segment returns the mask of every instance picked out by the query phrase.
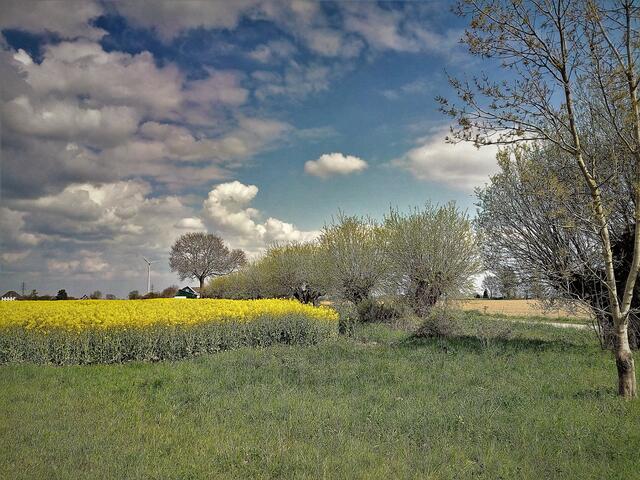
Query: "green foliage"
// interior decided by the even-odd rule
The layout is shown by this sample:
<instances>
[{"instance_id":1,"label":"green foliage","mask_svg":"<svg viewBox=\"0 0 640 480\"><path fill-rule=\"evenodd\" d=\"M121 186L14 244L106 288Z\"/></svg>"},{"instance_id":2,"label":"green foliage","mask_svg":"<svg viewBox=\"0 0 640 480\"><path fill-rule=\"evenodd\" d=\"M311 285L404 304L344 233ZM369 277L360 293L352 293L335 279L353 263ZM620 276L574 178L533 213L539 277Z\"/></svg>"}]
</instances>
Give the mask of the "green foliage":
<instances>
[{"instance_id":1,"label":"green foliage","mask_svg":"<svg viewBox=\"0 0 640 480\"><path fill-rule=\"evenodd\" d=\"M460 312L442 308L433 308L424 319L415 334L416 338L450 338L460 334L459 322Z\"/></svg>"},{"instance_id":2,"label":"green foliage","mask_svg":"<svg viewBox=\"0 0 640 480\"><path fill-rule=\"evenodd\" d=\"M176 285L171 285L163 290L160 294L161 299L162 298L173 298L179 289L180 288Z\"/></svg>"},{"instance_id":3,"label":"green foliage","mask_svg":"<svg viewBox=\"0 0 640 480\"><path fill-rule=\"evenodd\" d=\"M237 271L230 274L212 279L205 288L205 295L210 298L245 299L256 299L272 297L271 293L271 289L267 283L266 266L264 261L257 261L249 264Z\"/></svg>"},{"instance_id":4,"label":"green foliage","mask_svg":"<svg viewBox=\"0 0 640 480\"><path fill-rule=\"evenodd\" d=\"M340 214L331 225L325 227L320 238L320 244L328 260L327 280L332 292L338 298L349 301L357 305L361 302L368 300L375 291L379 290L387 270L380 227L371 219Z\"/></svg>"},{"instance_id":5,"label":"green foliage","mask_svg":"<svg viewBox=\"0 0 640 480\"><path fill-rule=\"evenodd\" d=\"M400 307L391 303L386 303L380 300L367 298L358 303L356 307L359 321L363 323L382 322L388 322L400 318L403 313Z\"/></svg>"},{"instance_id":6,"label":"green foliage","mask_svg":"<svg viewBox=\"0 0 640 480\"><path fill-rule=\"evenodd\" d=\"M206 287L206 293L213 298L248 299L265 298L297 298L304 303L317 303L320 297L326 294L329 288L327 258L319 244L311 243L296 243L272 246L262 258L229 275L213 279Z\"/></svg>"},{"instance_id":7,"label":"green foliage","mask_svg":"<svg viewBox=\"0 0 640 480\"><path fill-rule=\"evenodd\" d=\"M462 212L452 202L442 206L428 204L422 209L415 209L408 213L402 213L392 208L384 219L382 234L383 242L390 271L388 282L389 293L401 296L417 315L425 316L441 297L454 296L469 292L472 287L471 277L481 271L481 266L476 238L467 214Z\"/></svg>"},{"instance_id":8,"label":"green foliage","mask_svg":"<svg viewBox=\"0 0 640 480\"><path fill-rule=\"evenodd\" d=\"M130 291L128 295L129 300L134 300L142 298L138 290L132 290L134 291Z\"/></svg>"},{"instance_id":9,"label":"green foliage","mask_svg":"<svg viewBox=\"0 0 640 480\"><path fill-rule=\"evenodd\" d=\"M68 299L68 295L65 289L60 289L62 290L59 290L55 298L57 299L55 300L66 300Z\"/></svg>"}]
</instances>

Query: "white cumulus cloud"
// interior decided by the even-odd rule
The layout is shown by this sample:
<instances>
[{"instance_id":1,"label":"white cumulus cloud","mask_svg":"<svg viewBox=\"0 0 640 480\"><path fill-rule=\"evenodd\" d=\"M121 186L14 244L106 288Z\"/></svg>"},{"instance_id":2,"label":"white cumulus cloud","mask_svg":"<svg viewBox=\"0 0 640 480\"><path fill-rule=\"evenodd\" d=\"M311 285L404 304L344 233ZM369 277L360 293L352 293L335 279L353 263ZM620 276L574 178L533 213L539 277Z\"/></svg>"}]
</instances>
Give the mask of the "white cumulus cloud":
<instances>
[{"instance_id":1,"label":"white cumulus cloud","mask_svg":"<svg viewBox=\"0 0 640 480\"><path fill-rule=\"evenodd\" d=\"M466 142L454 144L446 142L447 129L443 129L421 140L419 145L405 153L402 157L392 160L391 165L407 170L417 179L444 184L460 190L471 190L475 187L483 185L488 180L489 176L497 171L498 167L496 159L497 147L488 146L478 149L473 144Z\"/></svg>"},{"instance_id":2,"label":"white cumulus cloud","mask_svg":"<svg viewBox=\"0 0 640 480\"><path fill-rule=\"evenodd\" d=\"M308 241L318 237L319 231L301 231L292 224L276 218L270 217L262 222L260 211L250 206L260 190L254 185L246 185L238 181L219 184L210 191L208 197L203 204L203 218L212 231L219 233L233 246L245 249L251 254L255 254L270 244L276 242Z\"/></svg>"},{"instance_id":3,"label":"white cumulus cloud","mask_svg":"<svg viewBox=\"0 0 640 480\"><path fill-rule=\"evenodd\" d=\"M343 153L337 153L323 154L316 160L310 160L305 163L304 169L307 174L323 178L327 178L336 175L347 175L365 170L368 166L367 162L355 156L341 154Z\"/></svg>"}]
</instances>

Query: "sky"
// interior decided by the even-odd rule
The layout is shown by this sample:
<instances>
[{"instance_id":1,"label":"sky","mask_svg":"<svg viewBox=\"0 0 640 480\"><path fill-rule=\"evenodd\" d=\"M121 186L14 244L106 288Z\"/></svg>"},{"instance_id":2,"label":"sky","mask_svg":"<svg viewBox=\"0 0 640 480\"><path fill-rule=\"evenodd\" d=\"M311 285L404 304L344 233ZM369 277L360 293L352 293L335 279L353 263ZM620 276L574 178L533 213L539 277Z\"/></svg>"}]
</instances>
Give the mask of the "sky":
<instances>
[{"instance_id":1,"label":"sky","mask_svg":"<svg viewBox=\"0 0 640 480\"><path fill-rule=\"evenodd\" d=\"M451 3L443 0L404 3L275 1L271 0L117 2L0 0L1 165L0 170L0 291L25 289L52 294L63 288L76 297L97 290L123 297L131 290L146 291L146 267L142 255L155 261L151 269L154 289L195 283L178 279L167 266L170 247L177 237L189 231L206 231L220 235L230 247L243 249L255 258L271 243L313 240L338 211L380 218L391 207L406 208L453 201L474 215L474 187L482 186L497 169L494 149L445 142L450 120L439 112L435 96L453 97L446 75L464 76L481 67L459 42L465 22L451 13Z\"/></svg>"}]
</instances>

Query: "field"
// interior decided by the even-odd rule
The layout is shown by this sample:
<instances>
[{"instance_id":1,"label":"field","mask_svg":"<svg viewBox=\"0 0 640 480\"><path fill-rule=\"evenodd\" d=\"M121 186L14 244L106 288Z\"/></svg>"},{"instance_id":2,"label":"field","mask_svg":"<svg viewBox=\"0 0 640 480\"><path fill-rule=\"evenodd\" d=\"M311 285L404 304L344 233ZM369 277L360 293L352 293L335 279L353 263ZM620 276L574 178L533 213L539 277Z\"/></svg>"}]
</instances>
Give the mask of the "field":
<instances>
[{"instance_id":1,"label":"field","mask_svg":"<svg viewBox=\"0 0 640 480\"><path fill-rule=\"evenodd\" d=\"M516 317L525 318L535 318L541 320L550 320L575 321L588 322L590 318L590 314L578 306L573 309L559 308L548 310L545 309L542 303L536 300L524 300L522 299L514 300L469 299L456 302L457 306L466 311L477 311L484 314Z\"/></svg>"},{"instance_id":2,"label":"field","mask_svg":"<svg viewBox=\"0 0 640 480\"><path fill-rule=\"evenodd\" d=\"M351 338L338 337L313 346L274 346L257 349L245 348L174 362L59 367L23 364L0 366L0 478L25 479L174 479L227 478L508 479L639 479L638 465L640 402L625 402L615 396L615 368L610 353L600 351L591 332L506 322L469 313L461 335L446 339L413 339L409 333L374 324L358 328Z\"/></svg>"},{"instance_id":3,"label":"field","mask_svg":"<svg viewBox=\"0 0 640 480\"><path fill-rule=\"evenodd\" d=\"M336 334L338 330L338 314L328 307L317 308L291 300L277 299L253 300L192 300L156 299L140 301L119 300L109 301L90 300L84 301L25 301L0 303L0 363L24 362L68 364L115 363L134 360L178 359L243 346L265 346L275 343L312 344Z\"/></svg>"}]
</instances>

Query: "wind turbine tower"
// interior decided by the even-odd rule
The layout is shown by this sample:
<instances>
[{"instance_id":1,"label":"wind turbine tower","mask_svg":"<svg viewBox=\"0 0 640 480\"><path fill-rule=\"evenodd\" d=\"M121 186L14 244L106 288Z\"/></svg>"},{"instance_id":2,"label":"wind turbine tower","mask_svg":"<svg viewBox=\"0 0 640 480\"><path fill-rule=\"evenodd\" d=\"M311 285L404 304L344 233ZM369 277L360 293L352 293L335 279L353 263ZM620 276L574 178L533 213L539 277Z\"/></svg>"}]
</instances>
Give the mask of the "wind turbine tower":
<instances>
[{"instance_id":1,"label":"wind turbine tower","mask_svg":"<svg viewBox=\"0 0 640 480\"><path fill-rule=\"evenodd\" d=\"M147 293L150 293L151 291L151 281L150 279L151 265L156 262L154 261L150 261L145 257L143 256L144 261L147 263L148 269Z\"/></svg>"}]
</instances>

